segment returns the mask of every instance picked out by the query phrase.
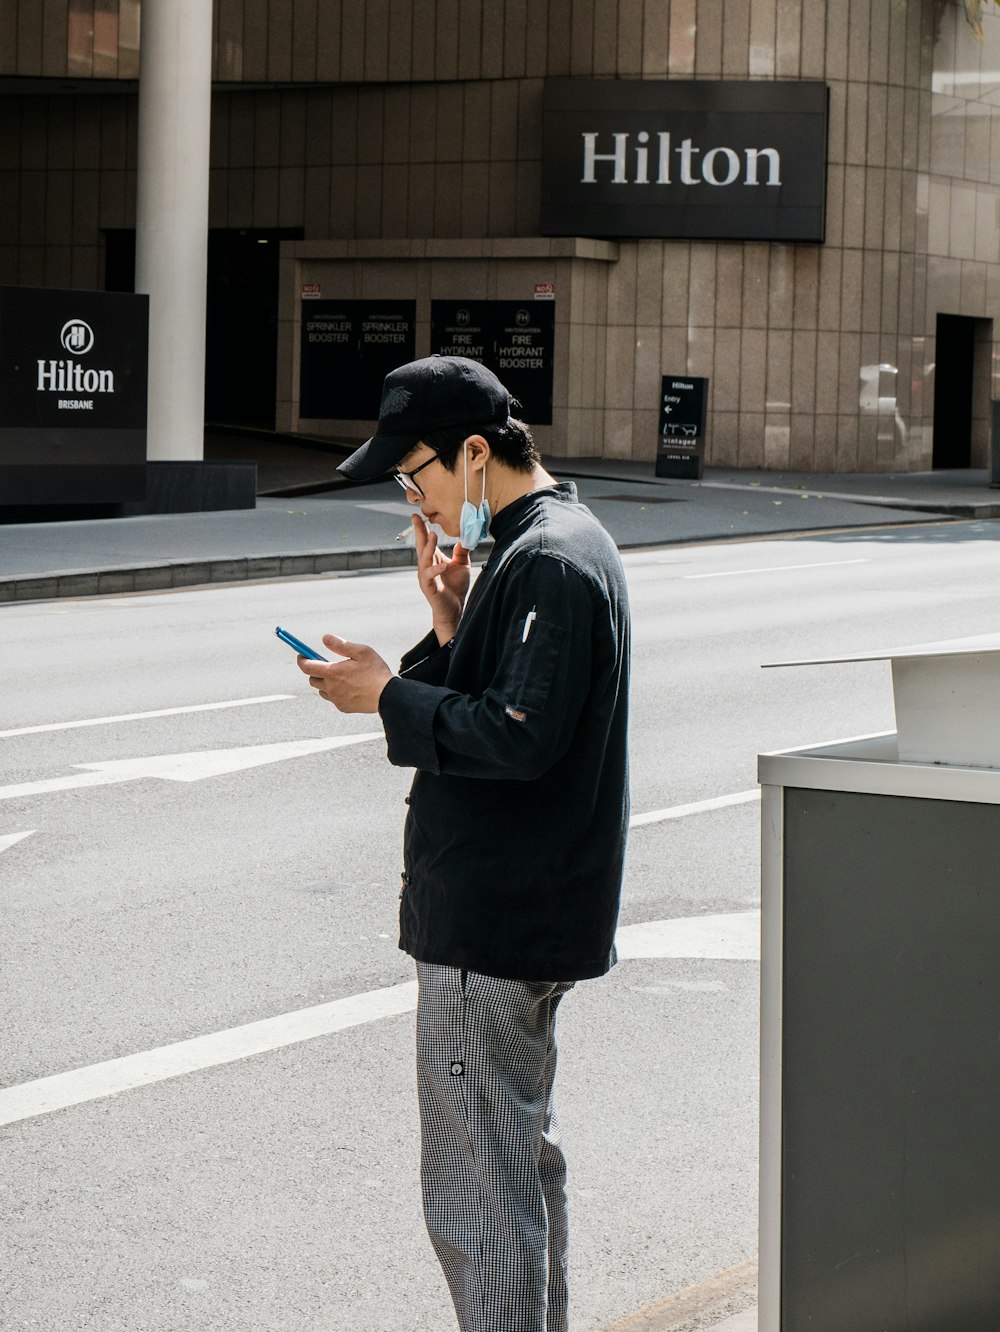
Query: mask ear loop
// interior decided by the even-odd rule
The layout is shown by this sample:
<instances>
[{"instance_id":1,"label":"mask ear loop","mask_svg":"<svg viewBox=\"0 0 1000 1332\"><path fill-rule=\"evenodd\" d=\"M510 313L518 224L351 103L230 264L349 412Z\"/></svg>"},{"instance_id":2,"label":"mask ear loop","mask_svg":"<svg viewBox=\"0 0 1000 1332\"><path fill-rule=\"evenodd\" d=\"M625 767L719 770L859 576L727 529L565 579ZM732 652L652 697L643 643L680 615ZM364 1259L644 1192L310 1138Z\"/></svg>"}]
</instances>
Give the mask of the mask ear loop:
<instances>
[{"instance_id":1,"label":"mask ear loop","mask_svg":"<svg viewBox=\"0 0 1000 1332\"><path fill-rule=\"evenodd\" d=\"M468 502L468 452L467 440L463 444L463 465L464 487L464 496L465 502ZM480 510L486 501L486 493L485 489L486 477L486 468L487 464L484 462L482 482L482 490Z\"/></svg>"},{"instance_id":2,"label":"mask ear loop","mask_svg":"<svg viewBox=\"0 0 1000 1332\"><path fill-rule=\"evenodd\" d=\"M465 490L465 502L469 504L469 440L462 443L462 479ZM479 513L483 514L481 509L486 502L486 465L483 461L482 470L482 495L479 499Z\"/></svg>"}]
</instances>

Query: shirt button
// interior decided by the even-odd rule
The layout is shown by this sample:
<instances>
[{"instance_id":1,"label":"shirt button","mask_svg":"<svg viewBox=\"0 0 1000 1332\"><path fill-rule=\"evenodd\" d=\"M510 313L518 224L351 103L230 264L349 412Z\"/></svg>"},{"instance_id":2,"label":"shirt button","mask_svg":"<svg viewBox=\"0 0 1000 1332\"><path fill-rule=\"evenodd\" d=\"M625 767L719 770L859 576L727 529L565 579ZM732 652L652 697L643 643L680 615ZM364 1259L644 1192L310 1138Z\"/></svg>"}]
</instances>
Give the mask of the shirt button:
<instances>
[{"instance_id":1,"label":"shirt button","mask_svg":"<svg viewBox=\"0 0 1000 1332\"><path fill-rule=\"evenodd\" d=\"M408 795L404 800L405 805L409 806L411 803L411 799Z\"/></svg>"},{"instance_id":2,"label":"shirt button","mask_svg":"<svg viewBox=\"0 0 1000 1332\"><path fill-rule=\"evenodd\" d=\"M451 1074L455 1076L461 1076L464 1072L464 1066L462 1062L458 1061L454 1061L451 1065L450 1070Z\"/></svg>"}]
</instances>

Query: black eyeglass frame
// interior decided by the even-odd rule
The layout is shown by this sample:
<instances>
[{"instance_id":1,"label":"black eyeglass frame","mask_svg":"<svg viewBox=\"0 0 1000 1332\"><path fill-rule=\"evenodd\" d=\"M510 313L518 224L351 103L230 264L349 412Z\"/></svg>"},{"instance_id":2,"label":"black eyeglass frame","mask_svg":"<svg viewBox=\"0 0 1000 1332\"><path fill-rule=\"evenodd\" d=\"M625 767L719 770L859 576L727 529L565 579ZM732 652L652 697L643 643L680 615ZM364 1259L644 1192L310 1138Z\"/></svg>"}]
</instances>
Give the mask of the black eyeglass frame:
<instances>
[{"instance_id":1,"label":"black eyeglass frame","mask_svg":"<svg viewBox=\"0 0 1000 1332\"><path fill-rule=\"evenodd\" d=\"M405 491L415 493L422 498L426 498L420 486L413 480L419 472L436 461L440 461L440 454L434 453L431 457L410 472L399 470L393 471L393 477Z\"/></svg>"}]
</instances>

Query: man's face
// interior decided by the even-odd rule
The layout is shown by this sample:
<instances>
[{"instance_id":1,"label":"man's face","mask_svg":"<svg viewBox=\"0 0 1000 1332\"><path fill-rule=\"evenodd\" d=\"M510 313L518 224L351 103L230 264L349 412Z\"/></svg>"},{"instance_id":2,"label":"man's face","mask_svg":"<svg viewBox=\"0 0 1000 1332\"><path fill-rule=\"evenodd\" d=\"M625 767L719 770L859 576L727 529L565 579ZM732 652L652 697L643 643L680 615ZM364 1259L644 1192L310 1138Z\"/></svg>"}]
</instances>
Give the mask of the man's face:
<instances>
[{"instance_id":1,"label":"man's face","mask_svg":"<svg viewBox=\"0 0 1000 1332\"><path fill-rule=\"evenodd\" d=\"M459 463L454 472L448 470L429 447L421 442L398 464L397 473L405 473L406 497L411 504L418 505L425 518L430 522L436 524L449 536L458 537L461 510L464 499L464 484L460 452ZM474 492L478 497L481 480L477 474L475 484L470 474L470 495Z\"/></svg>"}]
</instances>

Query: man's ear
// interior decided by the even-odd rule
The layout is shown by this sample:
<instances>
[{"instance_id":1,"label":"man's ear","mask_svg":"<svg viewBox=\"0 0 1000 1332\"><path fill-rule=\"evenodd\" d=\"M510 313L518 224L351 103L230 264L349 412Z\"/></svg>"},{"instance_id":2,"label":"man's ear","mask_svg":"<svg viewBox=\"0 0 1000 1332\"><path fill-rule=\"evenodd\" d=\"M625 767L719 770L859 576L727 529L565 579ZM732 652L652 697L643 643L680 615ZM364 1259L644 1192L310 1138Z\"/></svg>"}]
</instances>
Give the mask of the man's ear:
<instances>
[{"instance_id":1,"label":"man's ear","mask_svg":"<svg viewBox=\"0 0 1000 1332\"><path fill-rule=\"evenodd\" d=\"M470 435L465 442L468 452L469 465L472 470L480 470L491 459L491 452L490 447L486 439L480 435Z\"/></svg>"}]
</instances>

